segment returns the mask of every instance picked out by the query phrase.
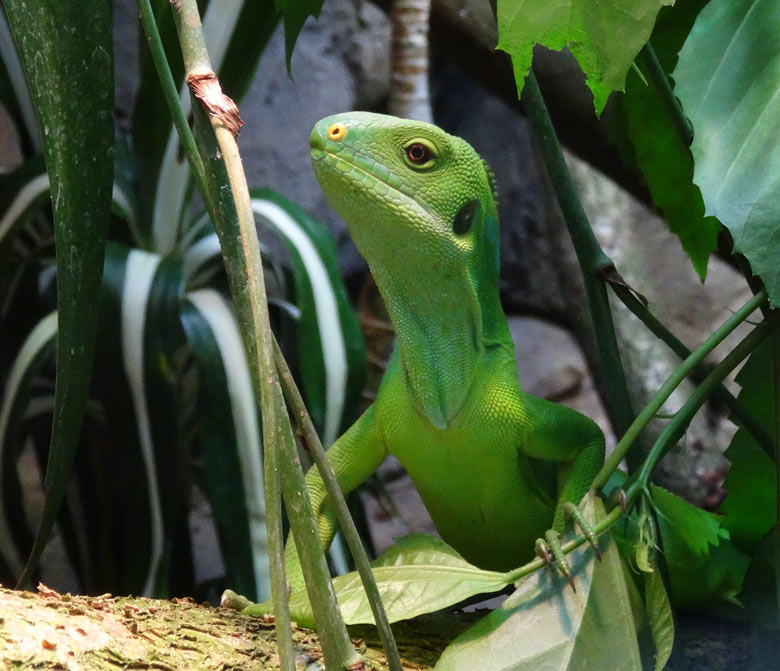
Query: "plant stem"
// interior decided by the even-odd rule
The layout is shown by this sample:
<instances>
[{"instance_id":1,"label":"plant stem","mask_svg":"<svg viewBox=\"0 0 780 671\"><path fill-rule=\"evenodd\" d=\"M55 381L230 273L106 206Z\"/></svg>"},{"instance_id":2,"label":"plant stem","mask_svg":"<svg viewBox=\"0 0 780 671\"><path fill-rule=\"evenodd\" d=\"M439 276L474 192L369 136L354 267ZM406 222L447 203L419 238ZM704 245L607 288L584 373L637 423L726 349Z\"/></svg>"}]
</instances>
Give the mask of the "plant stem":
<instances>
[{"instance_id":1,"label":"plant stem","mask_svg":"<svg viewBox=\"0 0 780 671\"><path fill-rule=\"evenodd\" d=\"M269 537L273 598L281 665L285 671L294 670L280 525L280 499L275 485L281 483L293 533L319 631L325 665L333 669L353 668L363 660L353 648L335 598L317 531L273 357L273 346L258 238L247 185L235 137L237 126L228 127L239 118L232 100L224 96L209 61L196 0L179 0L172 5L190 90L198 94L193 106L200 147L209 179L206 184L216 206L214 223L219 238L255 390L261 402L264 450L266 457L266 480L272 487L265 492L269 526L275 530Z\"/></svg>"},{"instance_id":2,"label":"plant stem","mask_svg":"<svg viewBox=\"0 0 780 671\"><path fill-rule=\"evenodd\" d=\"M287 364L274 337L274 358L285 398L296 421L298 432L303 438L320 473L340 527L348 545L364 587L386 655L391 671L402 671L402 665L392 631L366 554L359 535L324 449Z\"/></svg>"},{"instance_id":3,"label":"plant stem","mask_svg":"<svg viewBox=\"0 0 780 671\"><path fill-rule=\"evenodd\" d=\"M777 320L774 314L756 327L719 363L697 388L659 436L643 464L634 482L627 491L627 500L631 500L645 488L653 471L662 458L670 451L683 434L693 417L717 386L743 359L749 355L762 340L770 334Z\"/></svg>"},{"instance_id":4,"label":"plant stem","mask_svg":"<svg viewBox=\"0 0 780 671\"><path fill-rule=\"evenodd\" d=\"M566 164L538 84L532 69L525 83L522 96L522 101L538 144L576 253L585 284L605 388L605 401L615 431L620 435L628 429L634 417L630 402L616 338L605 283L599 275L613 265L596 240Z\"/></svg>"},{"instance_id":5,"label":"plant stem","mask_svg":"<svg viewBox=\"0 0 780 671\"><path fill-rule=\"evenodd\" d=\"M668 77L660 63L652 45L649 41L639 53L639 58L650 80L659 92L672 119L678 134L686 146L690 146L693 140L693 128L689 120L684 114L681 106L673 91Z\"/></svg>"},{"instance_id":6,"label":"plant stem","mask_svg":"<svg viewBox=\"0 0 780 671\"><path fill-rule=\"evenodd\" d=\"M141 23L152 58L172 120L178 134L181 145L199 189L206 199L209 195L209 190L206 186L206 180L205 169L193 135L181 105L179 94L170 69L151 5L149 0L138 0L138 6ZM210 211L213 205L207 202L207 207Z\"/></svg>"},{"instance_id":7,"label":"plant stem","mask_svg":"<svg viewBox=\"0 0 780 671\"><path fill-rule=\"evenodd\" d=\"M767 292L763 291L752 298L720 327L698 348L685 359L643 409L620 440L614 451L607 460L591 485L591 490L597 492L603 487L616 469L641 431L654 417L659 409L681 382L696 365L766 300Z\"/></svg>"},{"instance_id":8,"label":"plant stem","mask_svg":"<svg viewBox=\"0 0 780 671\"><path fill-rule=\"evenodd\" d=\"M610 285L614 293L628 309L644 323L646 327L684 361L692 352L658 319L649 310L634 294L631 290L622 285L611 283ZM754 417L722 384L715 391L713 395L724 404L738 421L764 449L769 455L773 455L774 444L772 439ZM691 377L697 382L701 382L708 372L698 363L691 372Z\"/></svg>"}]
</instances>

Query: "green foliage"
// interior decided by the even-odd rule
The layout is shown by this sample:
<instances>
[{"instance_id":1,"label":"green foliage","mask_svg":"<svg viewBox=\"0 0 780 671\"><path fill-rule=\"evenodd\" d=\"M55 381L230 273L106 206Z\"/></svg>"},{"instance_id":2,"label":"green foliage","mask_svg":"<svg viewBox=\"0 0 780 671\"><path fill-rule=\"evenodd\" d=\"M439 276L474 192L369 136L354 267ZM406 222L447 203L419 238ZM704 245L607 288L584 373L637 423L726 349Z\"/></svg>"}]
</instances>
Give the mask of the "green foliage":
<instances>
[{"instance_id":1,"label":"green foliage","mask_svg":"<svg viewBox=\"0 0 780 671\"><path fill-rule=\"evenodd\" d=\"M652 486L652 494L664 556L669 574L672 600L677 607L686 607L721 600L738 605L737 597L741 590L744 577L750 561L748 556L736 548L730 540L728 530L723 527L718 516L699 509L660 487Z\"/></svg>"},{"instance_id":2,"label":"green foliage","mask_svg":"<svg viewBox=\"0 0 780 671\"><path fill-rule=\"evenodd\" d=\"M425 534L414 534L400 539L376 560L371 565L390 622L407 619L456 604L474 595L499 591L511 583L506 574L483 570L468 563L454 550L441 540ZM346 624L372 624L374 619L358 574L354 572L334 578L333 584ZM290 598L290 610L292 619L305 626L314 626L314 618L306 591L299 591ZM251 607L243 611L248 614L261 614L265 609Z\"/></svg>"},{"instance_id":3,"label":"green foliage","mask_svg":"<svg viewBox=\"0 0 780 671\"><path fill-rule=\"evenodd\" d=\"M268 567L259 418L236 319L226 296L219 244L207 215L192 215L189 167L176 158L177 141L164 111L156 71L144 66L133 121L138 132L133 143L119 137L112 203L112 162L104 125L113 137L111 76L106 75L100 45L112 43L107 13L103 24L82 20L68 35L79 42L73 53L85 62L84 50L94 55L95 72L61 58L36 74L36 82L59 82L60 66L77 84L72 100L43 101L53 116L42 135L58 154L54 226L57 233L58 290L72 291L55 303L43 277L54 278L45 259L51 227L45 216L50 184L40 156L33 156L11 174L0 176L0 259L0 288L5 309L0 313L2 400L0 407L0 498L11 507L0 506L0 571L4 582L15 582L23 568L34 529L24 515L16 464L22 444L32 439L38 454L47 455L41 429L50 413L30 415L30 408L48 403L52 344L56 336L79 356L59 356L61 362L78 368L77 374L57 374L57 389L73 391L71 401L86 403L86 386L80 402L76 387L89 381L91 345L82 341L100 301L96 361L85 428L79 436L81 414L70 413L68 430L55 429L46 486L57 496L70 482L75 509L69 506L58 516L68 554L84 591L158 594L193 593L188 517L194 487L207 493L231 584L255 598L268 596ZM276 194L266 191L255 194L258 207L271 203L286 216L283 235L290 251L289 260L269 259L274 294L282 343L301 343L317 354L322 385L305 385L308 398L321 412L321 426L337 434L360 391L365 360L362 338L338 276L335 245L321 225ZM245 89L278 16L262 14L262 3L243 3L218 19L221 25L212 56L226 84ZM170 57L178 51L167 1L155 4ZM61 35L26 37L28 45L65 52L68 42ZM87 298L73 295L71 274L92 272ZM96 241L108 224L110 207L116 219L105 255ZM58 500L50 495L47 504L48 523L56 518ZM77 464L71 478L68 452L57 451L69 442ZM68 234L68 254L61 253L61 235ZM81 161L85 150L104 160ZM277 217L266 218L273 230L281 230ZM33 30L34 19L26 15L24 31ZM25 248L27 239L40 240L40 247ZM175 76L181 81L181 67L173 56ZM88 26L101 33L83 39ZM323 366L326 342L331 366ZM307 361L305 373L317 372ZM24 91L23 80L13 90Z\"/></svg>"},{"instance_id":4,"label":"green foliage","mask_svg":"<svg viewBox=\"0 0 780 671\"><path fill-rule=\"evenodd\" d=\"M286 60L288 72L290 71L292 53L299 34L307 18L310 16L318 17L323 4L325 0L274 0L277 12L279 12L284 19L285 46Z\"/></svg>"},{"instance_id":5,"label":"green foliage","mask_svg":"<svg viewBox=\"0 0 780 671\"><path fill-rule=\"evenodd\" d=\"M706 276L708 255L716 249L718 232L722 228L716 218L704 215L704 204L699 189L693 182L693 158L668 108L669 103L647 73L644 78L636 71L630 71L626 79L625 95L614 96L610 103L611 133L620 144L623 134L630 145L630 151L624 151L624 158L640 172L650 191L654 203L663 213L670 230L678 236L702 281ZM662 9L651 40L664 73L671 73L677 61L677 55L697 14L706 2L702 0L690 0L676 3L674 7Z\"/></svg>"},{"instance_id":6,"label":"green foliage","mask_svg":"<svg viewBox=\"0 0 780 671\"><path fill-rule=\"evenodd\" d=\"M468 671L479 668L528 670L541 668L560 669L594 669L599 668L642 669L635 630L636 626L616 544L607 536L604 545L603 561L598 562L590 549L584 547L571 553L572 571L577 592L571 590L561 577L547 572L538 572L523 579L519 584L516 592L499 607L451 643L435 667L437 671ZM586 497L582 504L583 514L593 524L604 516L603 504L597 497Z\"/></svg>"},{"instance_id":7,"label":"green foliage","mask_svg":"<svg viewBox=\"0 0 780 671\"><path fill-rule=\"evenodd\" d=\"M43 549L43 540L53 527L74 457L87 400L95 336L104 245L109 221L113 172L113 51L109 3L62 3L37 0L30 2L6 1L5 10L26 74L42 131L44 156L51 184L55 244L57 252L57 289L58 305L57 370L51 442L45 481L47 495L39 535L23 578L27 580ZM90 160L81 160L86 153Z\"/></svg>"},{"instance_id":8,"label":"green foliage","mask_svg":"<svg viewBox=\"0 0 780 671\"><path fill-rule=\"evenodd\" d=\"M774 462L744 428L739 428L724 456L731 462L731 467L723 486L728 496L720 508L724 516L723 525L729 532L735 543L743 550L752 551L775 523L776 484ZM738 399L767 431L771 431L773 423L773 405L775 391L773 387L770 345L766 343L755 350L735 380L742 388Z\"/></svg>"},{"instance_id":9,"label":"green foliage","mask_svg":"<svg viewBox=\"0 0 780 671\"><path fill-rule=\"evenodd\" d=\"M569 49L576 58L587 79L587 83L593 94L596 113L600 115L611 91L623 91L626 76L634 58L650 36L657 15L662 6L673 4L673 0L638 0L628 3L621 0L608 0L597 3L579 0L497 0L499 37L498 48L511 54L518 92L522 90L531 65L533 47L537 43L554 50Z\"/></svg>"},{"instance_id":10,"label":"green foliage","mask_svg":"<svg viewBox=\"0 0 780 671\"><path fill-rule=\"evenodd\" d=\"M766 287L773 306L780 305L780 270L777 263L777 222L780 217L780 146L777 141L780 110L780 12L776 0L712 0L700 13L680 53L679 61L674 71L675 89L694 128L694 140L691 148L694 159L694 181L700 187L708 215L717 217L731 232L735 251L744 254Z\"/></svg>"}]
</instances>

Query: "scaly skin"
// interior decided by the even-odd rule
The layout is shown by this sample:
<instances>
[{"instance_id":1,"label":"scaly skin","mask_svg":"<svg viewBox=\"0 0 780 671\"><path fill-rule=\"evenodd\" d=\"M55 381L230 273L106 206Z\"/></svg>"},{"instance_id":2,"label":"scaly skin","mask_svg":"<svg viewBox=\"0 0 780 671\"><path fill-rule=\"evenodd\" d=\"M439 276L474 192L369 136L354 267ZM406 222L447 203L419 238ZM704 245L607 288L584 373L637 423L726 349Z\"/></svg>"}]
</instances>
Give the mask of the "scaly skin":
<instances>
[{"instance_id":1,"label":"scaly skin","mask_svg":"<svg viewBox=\"0 0 780 671\"><path fill-rule=\"evenodd\" d=\"M485 569L506 570L520 565L534 553L534 542L549 529L563 531L563 503L580 501L603 462L605 439L593 421L572 410L523 393L517 379L513 345L498 295L499 235L494 186L487 167L469 144L429 124L369 113L353 112L324 118L314 128L310 140L314 171L331 205L342 216L359 251L366 258L396 328L398 343L373 406L329 449L328 456L344 493L352 490L370 476L389 453L395 455L408 471L443 539L473 563ZM313 467L306 478L323 546L329 546L336 528L321 479ZM285 554L292 591L304 587L295 548L289 541Z\"/></svg>"}]
</instances>

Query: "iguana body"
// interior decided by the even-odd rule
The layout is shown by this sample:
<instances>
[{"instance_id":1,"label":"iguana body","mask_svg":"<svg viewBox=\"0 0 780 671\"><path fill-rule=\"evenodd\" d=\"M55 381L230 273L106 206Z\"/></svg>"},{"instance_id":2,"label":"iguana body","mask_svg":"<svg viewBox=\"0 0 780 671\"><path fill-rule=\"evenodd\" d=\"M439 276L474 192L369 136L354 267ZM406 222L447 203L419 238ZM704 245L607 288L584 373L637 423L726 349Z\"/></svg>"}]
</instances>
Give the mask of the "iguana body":
<instances>
[{"instance_id":1,"label":"iguana body","mask_svg":"<svg viewBox=\"0 0 780 671\"><path fill-rule=\"evenodd\" d=\"M483 568L505 570L518 566L533 553L534 543L547 529L563 529L562 503L579 502L603 462L604 438L593 422L577 412L522 393L517 377L513 345L498 295L499 235L494 185L489 170L469 144L429 124L354 111L320 120L310 135L314 170L331 205L342 216L359 251L366 258L396 329L397 345L373 405L327 452L343 492L350 491L369 477L389 453L395 455L408 471L442 537L471 562ZM306 478L323 546L330 543L336 528L321 479L313 467ZM288 576L294 589L302 586L294 543L287 543Z\"/></svg>"}]
</instances>

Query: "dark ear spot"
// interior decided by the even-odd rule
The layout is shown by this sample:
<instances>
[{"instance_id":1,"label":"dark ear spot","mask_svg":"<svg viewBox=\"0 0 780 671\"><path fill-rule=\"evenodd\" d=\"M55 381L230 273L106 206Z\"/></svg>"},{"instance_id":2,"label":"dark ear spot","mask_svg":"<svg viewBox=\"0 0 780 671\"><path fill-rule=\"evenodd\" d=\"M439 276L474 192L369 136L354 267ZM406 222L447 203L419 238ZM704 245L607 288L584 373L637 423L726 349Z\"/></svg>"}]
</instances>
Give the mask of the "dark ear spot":
<instances>
[{"instance_id":1,"label":"dark ear spot","mask_svg":"<svg viewBox=\"0 0 780 671\"><path fill-rule=\"evenodd\" d=\"M480 210L480 200L471 200L464 204L455 216L453 222L453 232L458 235L463 235L469 231L479 216Z\"/></svg>"}]
</instances>

